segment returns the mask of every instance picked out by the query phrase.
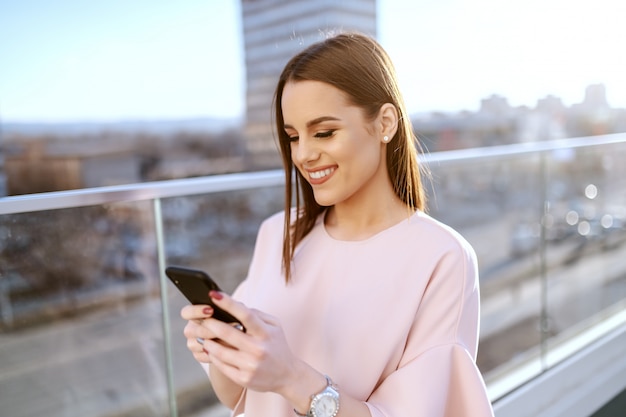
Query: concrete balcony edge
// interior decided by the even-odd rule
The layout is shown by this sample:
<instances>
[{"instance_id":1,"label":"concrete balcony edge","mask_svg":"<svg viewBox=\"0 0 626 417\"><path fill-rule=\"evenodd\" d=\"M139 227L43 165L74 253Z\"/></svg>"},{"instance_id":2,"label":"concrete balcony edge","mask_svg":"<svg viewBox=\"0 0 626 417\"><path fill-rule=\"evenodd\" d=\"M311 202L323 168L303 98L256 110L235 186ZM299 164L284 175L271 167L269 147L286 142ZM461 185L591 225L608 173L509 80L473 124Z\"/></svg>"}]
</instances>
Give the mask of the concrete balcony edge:
<instances>
[{"instance_id":1,"label":"concrete balcony edge","mask_svg":"<svg viewBox=\"0 0 626 417\"><path fill-rule=\"evenodd\" d=\"M626 323L591 344L585 348L558 364L494 403L495 417L553 417L557 416L580 417L589 417L626 388L626 357L625 353L626 339Z\"/></svg>"}]
</instances>

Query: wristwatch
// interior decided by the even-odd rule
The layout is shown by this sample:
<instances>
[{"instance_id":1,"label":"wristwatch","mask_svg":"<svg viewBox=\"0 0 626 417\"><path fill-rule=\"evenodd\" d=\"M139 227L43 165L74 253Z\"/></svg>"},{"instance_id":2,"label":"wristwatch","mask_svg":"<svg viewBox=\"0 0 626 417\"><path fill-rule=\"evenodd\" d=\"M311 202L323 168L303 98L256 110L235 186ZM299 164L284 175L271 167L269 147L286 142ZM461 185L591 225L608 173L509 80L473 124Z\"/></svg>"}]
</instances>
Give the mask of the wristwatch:
<instances>
[{"instance_id":1,"label":"wristwatch","mask_svg":"<svg viewBox=\"0 0 626 417\"><path fill-rule=\"evenodd\" d=\"M325 375L327 386L319 393L312 395L310 407L306 415L301 414L294 410L296 415L306 417L335 417L339 410L339 394L338 390L329 377Z\"/></svg>"}]
</instances>

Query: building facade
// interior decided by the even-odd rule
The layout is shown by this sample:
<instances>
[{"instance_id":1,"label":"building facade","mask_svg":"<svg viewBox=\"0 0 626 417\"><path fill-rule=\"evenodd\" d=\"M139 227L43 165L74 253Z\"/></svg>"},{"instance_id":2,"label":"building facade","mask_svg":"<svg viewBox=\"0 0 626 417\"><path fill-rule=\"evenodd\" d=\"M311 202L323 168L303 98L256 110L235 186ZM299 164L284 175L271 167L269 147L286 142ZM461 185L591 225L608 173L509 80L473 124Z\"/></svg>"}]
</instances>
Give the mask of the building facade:
<instances>
[{"instance_id":1,"label":"building facade","mask_svg":"<svg viewBox=\"0 0 626 417\"><path fill-rule=\"evenodd\" d=\"M246 72L246 144L256 167L271 166L280 164L272 128L272 103L275 86L281 71L288 60L298 52L313 43L324 39L329 34L350 31L358 31L375 37L377 33L376 26L376 0L321 0L317 1L303 0L241 0Z\"/></svg>"}]
</instances>

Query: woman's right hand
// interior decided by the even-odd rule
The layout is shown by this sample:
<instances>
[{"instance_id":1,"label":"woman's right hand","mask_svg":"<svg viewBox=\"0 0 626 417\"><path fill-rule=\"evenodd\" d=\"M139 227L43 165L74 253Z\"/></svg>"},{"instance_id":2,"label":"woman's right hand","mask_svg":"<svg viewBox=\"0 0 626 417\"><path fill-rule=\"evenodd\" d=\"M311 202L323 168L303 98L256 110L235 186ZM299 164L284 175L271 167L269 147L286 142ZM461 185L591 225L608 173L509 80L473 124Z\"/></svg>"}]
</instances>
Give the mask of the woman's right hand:
<instances>
[{"instance_id":1,"label":"woman's right hand","mask_svg":"<svg viewBox=\"0 0 626 417\"><path fill-rule=\"evenodd\" d=\"M187 305L181 309L181 317L188 321L184 329L184 334L187 339L187 347L191 352L196 360L201 363L210 363L209 357L208 353L201 342L204 340L212 339L216 337L212 332L203 325L205 320L211 320L213 309L210 305Z\"/></svg>"}]
</instances>

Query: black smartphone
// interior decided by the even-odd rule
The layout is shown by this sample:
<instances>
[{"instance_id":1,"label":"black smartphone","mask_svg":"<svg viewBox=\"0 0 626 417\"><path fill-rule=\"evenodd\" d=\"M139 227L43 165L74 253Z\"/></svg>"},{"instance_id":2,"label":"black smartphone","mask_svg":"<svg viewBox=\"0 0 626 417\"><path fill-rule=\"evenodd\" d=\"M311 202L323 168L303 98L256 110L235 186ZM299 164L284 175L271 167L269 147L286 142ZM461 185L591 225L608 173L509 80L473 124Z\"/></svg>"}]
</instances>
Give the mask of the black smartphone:
<instances>
[{"instance_id":1,"label":"black smartphone","mask_svg":"<svg viewBox=\"0 0 626 417\"><path fill-rule=\"evenodd\" d=\"M168 266L165 271L166 275L185 297L193 304L204 304L209 305L214 309L213 318L231 324L235 327L245 332L245 328L238 319L215 305L209 296L209 292L213 290L218 291L222 291L215 281L204 271L177 266Z\"/></svg>"}]
</instances>

